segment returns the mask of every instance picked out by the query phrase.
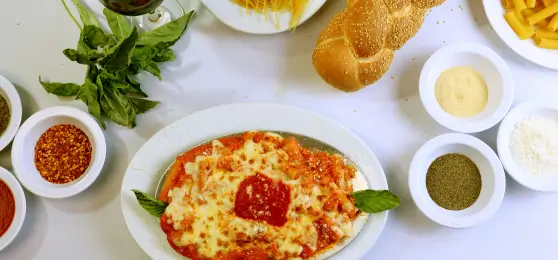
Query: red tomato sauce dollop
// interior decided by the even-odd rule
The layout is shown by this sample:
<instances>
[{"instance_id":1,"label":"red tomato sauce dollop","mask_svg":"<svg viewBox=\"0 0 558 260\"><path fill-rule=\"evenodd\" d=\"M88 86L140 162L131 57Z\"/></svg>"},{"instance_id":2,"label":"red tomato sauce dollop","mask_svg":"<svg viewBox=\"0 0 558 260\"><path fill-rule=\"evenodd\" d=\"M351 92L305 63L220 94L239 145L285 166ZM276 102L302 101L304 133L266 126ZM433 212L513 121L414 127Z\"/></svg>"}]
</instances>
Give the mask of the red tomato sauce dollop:
<instances>
[{"instance_id":1,"label":"red tomato sauce dollop","mask_svg":"<svg viewBox=\"0 0 558 260\"><path fill-rule=\"evenodd\" d=\"M264 221L273 226L283 226L287 221L287 214L290 203L290 188L281 182L276 182L263 174L257 173L258 174L246 178L242 181L236 194L235 205L235 214L239 217L251 220Z\"/></svg>"}]
</instances>

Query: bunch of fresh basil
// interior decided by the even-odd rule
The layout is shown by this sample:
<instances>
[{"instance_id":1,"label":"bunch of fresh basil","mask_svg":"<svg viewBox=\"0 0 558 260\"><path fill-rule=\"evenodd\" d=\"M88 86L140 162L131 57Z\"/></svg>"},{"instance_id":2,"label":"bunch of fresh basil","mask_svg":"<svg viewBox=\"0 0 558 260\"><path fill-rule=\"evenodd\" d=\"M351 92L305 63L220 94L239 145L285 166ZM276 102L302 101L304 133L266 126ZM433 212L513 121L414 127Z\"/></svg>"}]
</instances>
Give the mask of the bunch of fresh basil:
<instances>
[{"instance_id":1,"label":"bunch of fresh basil","mask_svg":"<svg viewBox=\"0 0 558 260\"><path fill-rule=\"evenodd\" d=\"M159 102L147 100L147 96L141 89L139 83L133 80L132 76L142 71L149 72L161 80L160 69L156 63L170 61L176 58L174 51L170 47L179 40L185 30L194 11L191 11L180 18L148 32L138 33L137 29L129 24L124 16L119 15L107 9L103 11L112 33L105 33L91 12L77 0L72 0L78 11L82 22L81 26L69 10L64 0L62 0L64 7L81 31L79 41L76 49L67 49L63 51L64 55L71 60L88 66L84 83L80 85L72 83L46 83L39 78L40 83L48 93L60 96L75 96L87 105L89 113L96 118L105 130L106 126L103 116L118 124L129 127L134 127L137 114L143 113L157 106Z\"/></svg>"}]
</instances>

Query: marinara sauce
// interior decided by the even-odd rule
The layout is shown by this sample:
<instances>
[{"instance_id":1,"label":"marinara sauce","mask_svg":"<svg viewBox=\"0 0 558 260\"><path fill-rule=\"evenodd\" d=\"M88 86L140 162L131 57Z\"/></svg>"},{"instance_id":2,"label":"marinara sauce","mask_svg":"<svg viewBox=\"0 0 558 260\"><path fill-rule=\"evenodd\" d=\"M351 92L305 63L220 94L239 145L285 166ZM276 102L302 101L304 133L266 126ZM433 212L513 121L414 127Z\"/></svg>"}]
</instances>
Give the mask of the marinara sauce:
<instances>
[{"instance_id":1,"label":"marinara sauce","mask_svg":"<svg viewBox=\"0 0 558 260\"><path fill-rule=\"evenodd\" d=\"M1 238L10 226L14 218L15 214L15 200L12 192L4 181L0 180L0 236Z\"/></svg>"}]
</instances>

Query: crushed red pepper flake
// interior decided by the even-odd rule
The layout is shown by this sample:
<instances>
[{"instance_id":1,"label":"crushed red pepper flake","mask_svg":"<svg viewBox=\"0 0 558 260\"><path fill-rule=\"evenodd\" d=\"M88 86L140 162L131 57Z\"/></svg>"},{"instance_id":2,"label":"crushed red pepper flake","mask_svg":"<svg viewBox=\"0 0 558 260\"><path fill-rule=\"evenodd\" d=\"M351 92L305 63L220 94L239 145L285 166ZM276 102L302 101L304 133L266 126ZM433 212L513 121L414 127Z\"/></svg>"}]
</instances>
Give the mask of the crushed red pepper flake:
<instances>
[{"instance_id":1,"label":"crushed red pepper flake","mask_svg":"<svg viewBox=\"0 0 558 260\"><path fill-rule=\"evenodd\" d=\"M88 169L92 156L92 146L86 134L76 126L67 124L60 124L50 128L44 133L40 137L35 148L35 165L41 176L46 180L52 183L59 184L69 183L79 178Z\"/></svg>"}]
</instances>

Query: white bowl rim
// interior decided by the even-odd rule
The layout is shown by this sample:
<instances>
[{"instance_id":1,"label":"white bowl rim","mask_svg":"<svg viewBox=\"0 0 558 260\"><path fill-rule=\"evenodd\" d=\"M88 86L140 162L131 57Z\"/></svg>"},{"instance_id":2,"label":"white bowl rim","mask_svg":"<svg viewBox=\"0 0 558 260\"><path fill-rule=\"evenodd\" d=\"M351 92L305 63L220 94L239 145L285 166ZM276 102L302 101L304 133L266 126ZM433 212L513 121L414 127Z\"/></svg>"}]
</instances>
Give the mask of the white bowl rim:
<instances>
[{"instance_id":1,"label":"white bowl rim","mask_svg":"<svg viewBox=\"0 0 558 260\"><path fill-rule=\"evenodd\" d=\"M468 133L477 133L488 129L498 124L506 114L510 108L513 102L514 92L514 84L511 72L505 61L495 52L488 47L474 43L465 42L447 46L436 51L426 62L421 72L419 82L419 90L422 103L425 108L432 118L441 125L455 132ZM439 62L447 57L459 53L469 53L476 54L483 57L493 64L498 71L503 81L503 96L495 112L484 119L477 122L455 123L442 120L442 115L447 114L438 103L433 103L427 102L425 95L425 89L434 86L429 84L429 75L433 69Z\"/></svg>"},{"instance_id":2,"label":"white bowl rim","mask_svg":"<svg viewBox=\"0 0 558 260\"><path fill-rule=\"evenodd\" d=\"M25 194L20 184L16 178L7 170L0 166L0 180L3 180L8 186L12 192L14 197L16 210L14 218L10 226L4 235L0 239L0 251L7 247L15 238L20 231L24 222L26 214L26 201Z\"/></svg>"},{"instance_id":3,"label":"white bowl rim","mask_svg":"<svg viewBox=\"0 0 558 260\"><path fill-rule=\"evenodd\" d=\"M11 82L1 75L0 76L0 88L6 93L8 101L6 99L10 106L10 112L11 114L10 121L7 128L4 133L0 137L0 151L2 151L12 140L16 134L21 123L22 111L21 99L15 87Z\"/></svg>"},{"instance_id":4,"label":"white bowl rim","mask_svg":"<svg viewBox=\"0 0 558 260\"><path fill-rule=\"evenodd\" d=\"M144 182L149 186L153 186L153 178L158 179L155 172L166 168L170 162L156 169L151 164L162 156L168 160L167 155L158 154L149 162L144 163L145 150L155 151L154 147L161 147L161 138L166 146L170 137L173 141L177 138L189 140L190 144L186 145L173 142L181 147L164 148L167 154L170 150L179 149L183 152L186 147L193 147L215 137L258 129L265 131L283 131L305 135L327 143L338 149L344 154L350 157L361 169L371 189L388 189L387 181L381 165L371 149L357 136L349 129L334 121L315 112L289 105L269 103L237 103L218 106L195 112L173 122L152 136L138 151L130 162L122 183L121 194L121 207L128 230L138 245L153 259L173 259L157 250L163 250L159 244L152 242L163 238L152 237L145 228L151 224L145 223L147 217L151 222L155 218L143 210L139 205L130 190L143 188L136 185L132 186L130 182ZM366 221L365 225L355 239L334 255L328 258L332 260L361 258L374 245L384 229L388 214L388 210L370 216ZM217 117L230 118L229 114L245 114L250 113L251 117L236 118L225 123L219 120L204 120ZM271 120L266 122L269 117L278 113L291 117L281 116L279 120ZM214 127L209 125L223 124L227 127ZM254 117L260 119L265 116L265 120L253 120ZM192 129L189 125L196 125L198 129ZM287 118L289 123L284 125ZM185 132L183 128L191 130ZM157 224L156 230L160 230Z\"/></svg>"},{"instance_id":5,"label":"white bowl rim","mask_svg":"<svg viewBox=\"0 0 558 260\"><path fill-rule=\"evenodd\" d=\"M56 199L61 199L73 196L87 189L97 178L102 170L106 156L106 141L102 129L93 117L79 109L66 106L56 106L41 110L33 115L27 120L22 125L14 140L12 151L12 163L15 174L25 188L36 195L47 198ZM49 188L44 192L38 191L34 182L27 182L22 176L24 173L22 157L23 140L33 127L49 117L65 116L71 117L79 121L85 125L91 134L93 139L89 141L95 144L94 156L95 160L91 163L89 170L84 174L88 174L82 180L65 187L59 187Z\"/></svg>"},{"instance_id":6,"label":"white bowl rim","mask_svg":"<svg viewBox=\"0 0 558 260\"><path fill-rule=\"evenodd\" d=\"M409 187L411 195L415 203L422 213L433 221L445 226L453 228L465 228L474 226L488 219L493 216L500 206L504 197L506 184L505 174L499 159L495 152L485 143L477 138L466 134L456 133L450 133L437 136L426 142L416 153L411 163L409 173ZM426 203L421 198L421 194L425 189L418 185L419 179L419 169L425 158L436 149L451 144L458 144L465 145L477 151L488 160L489 164L494 171L490 173L494 175L494 190L488 202L484 208L475 214L465 217L457 217L441 214L426 206Z\"/></svg>"},{"instance_id":7,"label":"white bowl rim","mask_svg":"<svg viewBox=\"0 0 558 260\"><path fill-rule=\"evenodd\" d=\"M268 35L281 33L292 29L288 26L282 26L278 29L273 25L272 21L253 21L263 24L255 24L252 26L242 26L237 24L226 17L228 13L235 12L239 13L238 19L255 19L249 16L262 17L264 16L253 11L249 14L246 14L243 8L229 1L215 0L200 0L204 5L219 21L233 29L245 33L259 35ZM328 0L310 0L306 9L298 25L299 26L301 25L311 18ZM278 12L269 12L271 19L275 17L274 14Z\"/></svg>"},{"instance_id":8,"label":"white bowl rim","mask_svg":"<svg viewBox=\"0 0 558 260\"><path fill-rule=\"evenodd\" d=\"M545 186L547 187L538 186L536 182L532 182L527 178L521 177L527 173L519 167L513 158L509 146L511 134L516 124L533 112L542 109L548 109L555 110L558 114L558 106L548 103L540 103L524 102L514 107L503 120L498 130L497 141L498 154L503 165L509 175L520 184L532 190L543 192L558 192L558 183L553 187Z\"/></svg>"}]
</instances>

